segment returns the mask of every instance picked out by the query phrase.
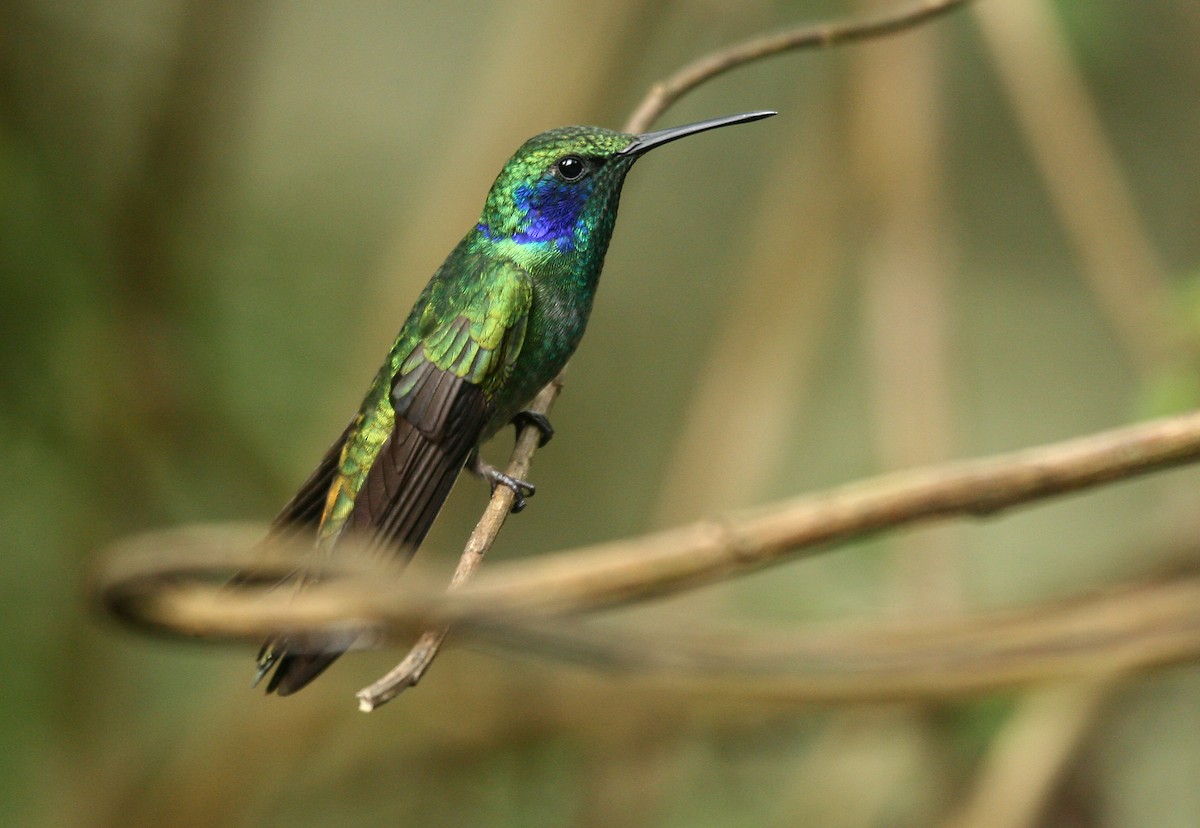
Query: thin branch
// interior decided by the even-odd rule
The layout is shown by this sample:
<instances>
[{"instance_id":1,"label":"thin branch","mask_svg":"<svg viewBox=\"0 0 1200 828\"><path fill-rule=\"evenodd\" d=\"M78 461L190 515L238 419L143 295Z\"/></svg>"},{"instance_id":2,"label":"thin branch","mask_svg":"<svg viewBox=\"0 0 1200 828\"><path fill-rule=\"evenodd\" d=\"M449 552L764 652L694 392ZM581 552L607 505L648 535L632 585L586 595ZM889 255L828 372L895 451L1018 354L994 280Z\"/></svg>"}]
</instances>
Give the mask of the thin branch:
<instances>
[{"instance_id":1,"label":"thin branch","mask_svg":"<svg viewBox=\"0 0 1200 828\"><path fill-rule=\"evenodd\" d=\"M706 519L668 531L577 550L507 563L488 574L486 580L460 590L461 597L527 613L573 613L662 596L798 557L801 552L890 529L952 516L988 517L1006 509L1200 460L1200 413L1188 413L1007 454L893 473L820 493L780 502L743 517Z\"/></svg>"},{"instance_id":2,"label":"thin branch","mask_svg":"<svg viewBox=\"0 0 1200 828\"><path fill-rule=\"evenodd\" d=\"M847 628L765 633L757 630L698 629L693 625L664 629L660 619L652 629L622 624L591 624L578 619L501 612L498 606L471 601L448 603L434 590L397 592L387 579L362 572L361 579L339 585L318 585L289 602L287 595L224 594L169 581L146 585L142 603L128 600L137 585L132 578L111 586L126 593L124 608L137 607L142 617L174 631L205 631L258 639L270 628L317 629L351 615L390 639L405 635L433 614L443 626L454 620L462 635L496 647L650 679L668 689L798 703L913 701L953 698L1062 680L1100 679L1106 682L1135 671L1200 657L1200 575L1186 572L1169 579L1123 587L1095 595L1021 609L898 623L892 617Z\"/></svg>"},{"instance_id":3,"label":"thin branch","mask_svg":"<svg viewBox=\"0 0 1200 828\"><path fill-rule=\"evenodd\" d=\"M711 79L738 67L786 52L810 48L821 48L893 34L915 27L965 4L969 0L923 0L898 11L894 10L874 18L856 18L837 22L802 26L773 34L759 36L703 57L654 85L626 123L626 132L642 133L667 109L685 94Z\"/></svg>"},{"instance_id":4,"label":"thin branch","mask_svg":"<svg viewBox=\"0 0 1200 828\"><path fill-rule=\"evenodd\" d=\"M418 683L437 654L449 631L449 625L439 625L425 630L402 661L386 675L356 694L361 712L370 712ZM515 495L508 487L498 486L488 506L469 539L451 580L449 589L454 590L466 583L478 569L510 512ZM507 473L516 479L526 479L541 435L537 429L526 427L520 432ZM558 378L542 390L529 408L547 417L561 388L564 377L561 373Z\"/></svg>"},{"instance_id":5,"label":"thin branch","mask_svg":"<svg viewBox=\"0 0 1200 828\"><path fill-rule=\"evenodd\" d=\"M376 572L366 572L353 556L323 556L323 582L298 595L220 589L220 566L254 572L262 563L241 554L216 554L197 541L185 554L164 555L162 537L147 546L155 555L109 555L94 587L101 603L114 615L142 629L198 637L255 639L282 629L318 634L330 624L370 626L384 636L409 635L415 622L439 625L553 618L655 598L831 548L831 544L903 526L951 516L987 517L1006 509L1200 460L1200 413L1190 413L1009 454L880 476L823 493L780 502L744 516L705 520L665 532L502 564L475 581L445 595L397 587ZM258 582L269 583L282 564L277 560ZM295 556L280 556L285 564L295 567Z\"/></svg>"},{"instance_id":6,"label":"thin branch","mask_svg":"<svg viewBox=\"0 0 1200 828\"><path fill-rule=\"evenodd\" d=\"M1168 580L1123 587L1111 592L1018 610L949 616L902 623L891 617L846 628L780 632L707 630L693 626L664 631L659 620L652 631L623 624L591 624L564 619L470 624L463 631L510 650L658 680L686 690L798 702L900 702L950 698L1070 679L1101 678L1106 681L1135 670L1200 656L1200 577L1189 573Z\"/></svg>"},{"instance_id":7,"label":"thin branch","mask_svg":"<svg viewBox=\"0 0 1200 828\"><path fill-rule=\"evenodd\" d=\"M643 132L667 109L685 94L710 79L733 69L783 52L825 47L892 34L914 27L964 4L968 0L923 0L903 10L868 19L859 18L832 23L804 26L776 34L761 36L710 54L687 66L663 82L655 84L624 126L627 133ZM369 712L418 682L436 655L448 631L445 627L426 630L400 664L378 681L357 693L362 711ZM452 588L469 580L495 539L511 506L512 494L499 486L486 511L470 537L455 573ZM537 447L536 429L525 428L519 435L506 472L513 477L524 480ZM549 410L562 387L561 375L538 395L529 410L545 415Z\"/></svg>"}]
</instances>

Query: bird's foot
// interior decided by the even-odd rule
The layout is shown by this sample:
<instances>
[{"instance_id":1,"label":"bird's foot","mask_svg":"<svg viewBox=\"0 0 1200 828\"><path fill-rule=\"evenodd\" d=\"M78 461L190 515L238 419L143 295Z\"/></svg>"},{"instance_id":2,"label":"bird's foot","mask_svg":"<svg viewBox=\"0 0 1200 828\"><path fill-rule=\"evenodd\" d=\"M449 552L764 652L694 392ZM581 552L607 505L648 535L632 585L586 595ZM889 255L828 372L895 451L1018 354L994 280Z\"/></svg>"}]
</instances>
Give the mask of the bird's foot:
<instances>
[{"instance_id":1,"label":"bird's foot","mask_svg":"<svg viewBox=\"0 0 1200 828\"><path fill-rule=\"evenodd\" d=\"M555 430L545 415L533 411L525 410L519 412L512 418L511 422L519 434L524 427L531 426L537 429L540 433L538 448L544 447L555 434Z\"/></svg>"},{"instance_id":2,"label":"bird's foot","mask_svg":"<svg viewBox=\"0 0 1200 828\"><path fill-rule=\"evenodd\" d=\"M534 485L526 481L511 477L494 466L485 462L476 454L472 460L471 471L488 482L493 493L497 486L501 485L510 489L514 495L514 501L510 511L514 514L521 512L527 505L526 498L531 497L537 492Z\"/></svg>"}]
</instances>

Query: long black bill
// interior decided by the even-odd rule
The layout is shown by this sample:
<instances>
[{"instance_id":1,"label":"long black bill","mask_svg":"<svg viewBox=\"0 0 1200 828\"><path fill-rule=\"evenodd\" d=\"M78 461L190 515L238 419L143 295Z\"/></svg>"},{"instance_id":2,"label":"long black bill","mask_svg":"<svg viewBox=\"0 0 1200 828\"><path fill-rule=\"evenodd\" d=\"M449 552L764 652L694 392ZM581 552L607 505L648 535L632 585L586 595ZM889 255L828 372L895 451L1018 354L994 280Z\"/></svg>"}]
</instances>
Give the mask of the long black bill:
<instances>
[{"instance_id":1,"label":"long black bill","mask_svg":"<svg viewBox=\"0 0 1200 828\"><path fill-rule=\"evenodd\" d=\"M757 111L706 120L690 124L638 135L632 143L616 154L623 156L638 156L654 148L684 137L720 127L751 122L777 115L776 111Z\"/></svg>"}]
</instances>

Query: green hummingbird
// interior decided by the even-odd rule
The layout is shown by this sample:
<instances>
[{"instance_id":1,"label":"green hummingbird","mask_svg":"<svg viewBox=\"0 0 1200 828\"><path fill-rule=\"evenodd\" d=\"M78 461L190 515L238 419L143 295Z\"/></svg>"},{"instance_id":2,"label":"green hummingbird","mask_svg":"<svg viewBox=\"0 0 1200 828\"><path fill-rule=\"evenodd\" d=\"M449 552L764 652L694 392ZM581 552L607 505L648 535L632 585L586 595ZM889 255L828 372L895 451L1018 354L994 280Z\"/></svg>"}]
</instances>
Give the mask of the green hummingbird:
<instances>
[{"instance_id":1,"label":"green hummingbird","mask_svg":"<svg viewBox=\"0 0 1200 828\"><path fill-rule=\"evenodd\" d=\"M481 461L478 446L508 424L538 427L543 444L554 432L544 417L524 410L532 399L564 366L584 334L617 215L619 197L626 175L638 158L657 146L707 130L759 120L777 113L760 110L637 135L581 125L550 130L525 141L504 167L488 193L481 216L429 281L409 314L356 415L313 472L272 523L272 533L313 532L318 549L327 550L348 535L387 548L407 562L422 541L461 471L466 467L492 484L509 487L515 494L513 512L521 509L535 488ZM258 658L258 681L273 670L266 691L288 696L308 684L353 643L353 635L315 643L280 634L265 642Z\"/></svg>"}]
</instances>

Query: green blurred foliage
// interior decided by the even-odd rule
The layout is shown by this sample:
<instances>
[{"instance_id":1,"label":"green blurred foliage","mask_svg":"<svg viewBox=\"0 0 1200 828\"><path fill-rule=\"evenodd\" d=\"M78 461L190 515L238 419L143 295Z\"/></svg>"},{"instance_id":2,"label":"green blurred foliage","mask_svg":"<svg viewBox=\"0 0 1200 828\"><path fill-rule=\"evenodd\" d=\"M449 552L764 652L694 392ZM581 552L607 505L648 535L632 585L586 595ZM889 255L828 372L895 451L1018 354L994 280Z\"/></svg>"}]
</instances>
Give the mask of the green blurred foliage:
<instances>
[{"instance_id":1,"label":"green blurred foliage","mask_svg":"<svg viewBox=\"0 0 1200 828\"><path fill-rule=\"evenodd\" d=\"M651 82L706 51L758 32L864 7L832 2L467 3L171 2L0 3L0 453L7 480L0 516L8 541L1 579L9 669L0 687L0 811L9 825L243 825L930 825L963 795L1015 702L1006 696L947 706L832 709L697 696L624 678L449 649L417 690L368 718L354 712L352 692L391 665L396 652L347 658L304 695L282 701L247 690L253 654L137 639L98 616L87 602L86 576L99 548L128 532L194 521L268 520L341 428L425 279L474 219L491 178L524 137L566 122L618 125ZM536 461L537 500L501 536L498 559L589 543L858 478L921 452L883 437L896 410L880 351L920 372L919 355L890 344L868 272L889 262L886 201L872 148L896 150L882 100L862 90L888 61L926 60L933 113L901 112L900 135L929 115L928 163L917 178L935 192L926 226L940 252L940 387L950 428L935 430L952 457L1033 445L1196 404L1200 118L1191 104L1200 81L1200 17L1190 2L1052 4L1175 298L1162 314L1163 362L1147 372L1127 352L1084 275L970 13L936 23L906 47L877 44L776 58L712 82L667 114L668 123L757 108L779 109L773 122L672 147L631 176L592 325L554 416L559 437ZM1020 604L1093 589L1174 563L1197 531L1197 473L1182 470L933 537L922 532L875 540L673 601L657 611L712 620L735 615L769 625L903 613L907 560L949 540L949 553L932 559L959 608ZM1045 824L1191 826L1200 822L1195 756L1200 756L1200 673L1188 666L1127 682L1084 739L1049 806ZM421 554L450 567L484 500L481 486L463 482ZM754 339L760 348L735 381L712 390L717 428L695 427L720 350ZM760 342L752 313L739 329L735 312L756 289L786 298Z\"/></svg>"}]
</instances>

